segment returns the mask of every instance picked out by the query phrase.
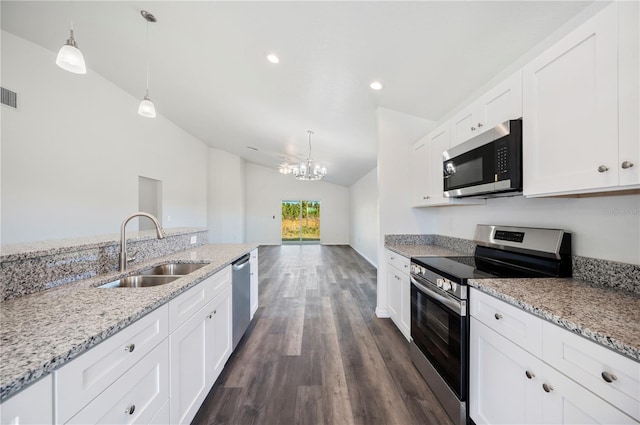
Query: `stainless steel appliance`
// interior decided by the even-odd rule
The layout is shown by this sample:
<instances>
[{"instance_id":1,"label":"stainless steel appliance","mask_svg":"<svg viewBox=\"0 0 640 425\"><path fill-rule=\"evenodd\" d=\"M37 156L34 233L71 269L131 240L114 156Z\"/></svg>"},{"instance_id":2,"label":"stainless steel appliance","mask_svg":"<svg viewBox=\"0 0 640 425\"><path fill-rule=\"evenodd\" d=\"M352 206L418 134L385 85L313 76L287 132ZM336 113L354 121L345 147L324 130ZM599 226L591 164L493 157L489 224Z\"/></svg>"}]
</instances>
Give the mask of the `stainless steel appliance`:
<instances>
[{"instance_id":1,"label":"stainless steel appliance","mask_svg":"<svg viewBox=\"0 0 640 425\"><path fill-rule=\"evenodd\" d=\"M503 123L463 143L443 152L443 183L444 197L457 197L480 196L484 197L503 196L522 191L522 120L512 120Z\"/></svg>"},{"instance_id":2,"label":"stainless steel appliance","mask_svg":"<svg viewBox=\"0 0 640 425\"><path fill-rule=\"evenodd\" d=\"M474 257L412 257L411 262L411 337L410 352L412 360L441 403L454 424L465 424L468 419L466 406L468 390L468 363L469 324L467 307L468 295L467 279L501 278L556 277L571 276L571 235L561 230L517 227L477 225L474 238L477 245Z\"/></svg>"},{"instance_id":3,"label":"stainless steel appliance","mask_svg":"<svg viewBox=\"0 0 640 425\"><path fill-rule=\"evenodd\" d=\"M235 349L249 325L250 321L250 254L247 254L236 261L232 263L232 330L233 348Z\"/></svg>"}]
</instances>

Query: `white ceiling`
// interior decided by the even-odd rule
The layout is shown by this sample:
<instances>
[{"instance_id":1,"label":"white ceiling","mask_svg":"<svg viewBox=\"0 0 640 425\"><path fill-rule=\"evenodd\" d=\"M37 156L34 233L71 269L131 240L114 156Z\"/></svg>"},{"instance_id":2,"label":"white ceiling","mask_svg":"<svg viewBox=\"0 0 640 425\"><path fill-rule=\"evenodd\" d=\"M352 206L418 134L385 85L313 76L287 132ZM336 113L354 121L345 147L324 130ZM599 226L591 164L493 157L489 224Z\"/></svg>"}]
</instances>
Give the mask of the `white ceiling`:
<instances>
[{"instance_id":1,"label":"white ceiling","mask_svg":"<svg viewBox=\"0 0 640 425\"><path fill-rule=\"evenodd\" d=\"M590 3L549 1L381 2L367 1L345 2L235 2L181 1L39 2L2 0L2 29L56 52L68 37L69 19L73 13L75 36L90 71L99 73L135 97L143 98L145 83L145 22L138 12L143 9L153 13L159 21L149 26L150 93L158 112L209 145L237 154L249 161L275 168L285 158L295 161L307 158L307 130L314 130L312 158L328 166L327 181L347 186L354 182L376 166L377 140L376 107L383 107L437 121L486 82ZM275 66L266 60L266 53L277 52L281 63ZM375 93L368 86L376 78L384 84L383 90ZM258 147L257 153L246 146Z\"/></svg>"}]
</instances>

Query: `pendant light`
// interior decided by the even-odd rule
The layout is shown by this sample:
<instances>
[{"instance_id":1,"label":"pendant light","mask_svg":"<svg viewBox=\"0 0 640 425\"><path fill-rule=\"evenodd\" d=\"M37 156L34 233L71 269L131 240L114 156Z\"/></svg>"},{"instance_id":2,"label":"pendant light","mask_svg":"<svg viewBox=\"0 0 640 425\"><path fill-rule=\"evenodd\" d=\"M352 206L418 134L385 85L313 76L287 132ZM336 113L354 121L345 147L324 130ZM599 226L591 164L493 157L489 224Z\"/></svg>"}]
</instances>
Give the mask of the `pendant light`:
<instances>
[{"instance_id":1,"label":"pendant light","mask_svg":"<svg viewBox=\"0 0 640 425\"><path fill-rule=\"evenodd\" d=\"M70 31L70 36L64 45L59 50L56 60L56 64L61 68L67 71L77 74L86 74L86 64L83 55L79 49L78 49L76 41L74 37L73 22L73 18L71 18Z\"/></svg>"},{"instance_id":2,"label":"pendant light","mask_svg":"<svg viewBox=\"0 0 640 425\"><path fill-rule=\"evenodd\" d=\"M144 10L140 12L146 23L146 93L138 108L138 114L144 117L151 118L155 118L156 114L155 107L149 96L149 52L148 44L149 46L148 25L151 21L153 23L157 22L156 18L150 13Z\"/></svg>"},{"instance_id":3,"label":"pendant light","mask_svg":"<svg viewBox=\"0 0 640 425\"><path fill-rule=\"evenodd\" d=\"M327 169L319 164L315 163L311 157L311 136L315 133L310 130L308 131L309 137L309 154L307 160L292 168L294 177L298 180L307 181L315 181L320 180L325 177L327 173Z\"/></svg>"}]
</instances>

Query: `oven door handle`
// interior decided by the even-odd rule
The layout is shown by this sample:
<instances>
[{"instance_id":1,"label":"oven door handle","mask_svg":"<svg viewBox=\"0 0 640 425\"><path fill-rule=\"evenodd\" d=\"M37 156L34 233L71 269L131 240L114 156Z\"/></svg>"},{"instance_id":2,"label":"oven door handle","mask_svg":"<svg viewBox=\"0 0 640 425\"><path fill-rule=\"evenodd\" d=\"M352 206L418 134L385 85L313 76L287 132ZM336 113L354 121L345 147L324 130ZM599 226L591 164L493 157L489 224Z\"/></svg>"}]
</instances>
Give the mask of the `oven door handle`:
<instances>
[{"instance_id":1,"label":"oven door handle","mask_svg":"<svg viewBox=\"0 0 640 425\"><path fill-rule=\"evenodd\" d=\"M410 279L413 285L419 290L424 293L428 296L440 302L448 308L461 316L466 316L466 303L456 300L450 298L438 293L431 289L418 282L412 275Z\"/></svg>"}]
</instances>

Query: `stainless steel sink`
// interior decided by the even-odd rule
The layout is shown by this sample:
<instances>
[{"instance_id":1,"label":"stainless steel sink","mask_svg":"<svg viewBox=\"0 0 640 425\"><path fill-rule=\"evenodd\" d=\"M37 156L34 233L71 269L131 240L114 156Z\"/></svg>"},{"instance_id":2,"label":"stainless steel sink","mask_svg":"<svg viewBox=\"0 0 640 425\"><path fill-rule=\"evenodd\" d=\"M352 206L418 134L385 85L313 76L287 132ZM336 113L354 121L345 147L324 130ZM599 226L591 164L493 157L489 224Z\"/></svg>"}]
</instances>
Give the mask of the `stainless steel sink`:
<instances>
[{"instance_id":1,"label":"stainless steel sink","mask_svg":"<svg viewBox=\"0 0 640 425\"><path fill-rule=\"evenodd\" d=\"M182 277L180 276L169 276L135 275L128 277L119 279L100 286L98 288L109 288L126 287L131 288L146 287L150 287L164 285Z\"/></svg>"},{"instance_id":2,"label":"stainless steel sink","mask_svg":"<svg viewBox=\"0 0 640 425\"><path fill-rule=\"evenodd\" d=\"M163 276L167 275L180 276L186 275L208 265L208 263L190 263L184 264L172 263L167 264L163 264L152 268L146 269L140 272L140 275L151 276Z\"/></svg>"}]
</instances>

